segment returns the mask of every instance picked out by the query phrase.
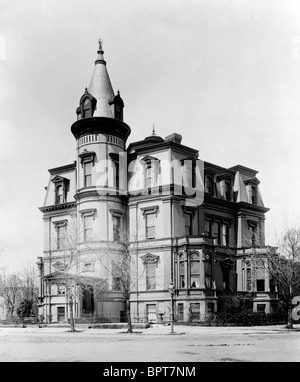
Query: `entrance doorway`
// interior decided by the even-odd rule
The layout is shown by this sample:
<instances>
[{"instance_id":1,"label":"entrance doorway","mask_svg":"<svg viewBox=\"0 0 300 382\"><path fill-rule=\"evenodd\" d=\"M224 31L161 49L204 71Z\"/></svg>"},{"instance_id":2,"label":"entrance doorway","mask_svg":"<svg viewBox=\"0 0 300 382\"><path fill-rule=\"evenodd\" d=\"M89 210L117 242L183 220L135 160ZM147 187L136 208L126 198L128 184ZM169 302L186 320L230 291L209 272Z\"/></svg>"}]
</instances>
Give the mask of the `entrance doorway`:
<instances>
[{"instance_id":1,"label":"entrance doorway","mask_svg":"<svg viewBox=\"0 0 300 382\"><path fill-rule=\"evenodd\" d=\"M152 323L157 322L156 305L157 304L147 304L147 319L148 323Z\"/></svg>"},{"instance_id":2,"label":"entrance doorway","mask_svg":"<svg viewBox=\"0 0 300 382\"><path fill-rule=\"evenodd\" d=\"M65 320L65 307L58 307L57 310L57 316L58 322L66 321Z\"/></svg>"}]
</instances>

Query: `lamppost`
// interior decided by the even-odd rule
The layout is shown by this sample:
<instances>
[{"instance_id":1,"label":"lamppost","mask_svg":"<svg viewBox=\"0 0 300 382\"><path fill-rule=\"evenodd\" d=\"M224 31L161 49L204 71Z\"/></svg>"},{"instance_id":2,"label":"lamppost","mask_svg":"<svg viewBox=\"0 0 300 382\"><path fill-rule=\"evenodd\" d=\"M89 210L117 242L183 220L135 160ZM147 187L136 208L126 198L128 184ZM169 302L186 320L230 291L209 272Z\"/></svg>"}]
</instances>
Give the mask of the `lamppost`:
<instances>
[{"instance_id":1,"label":"lamppost","mask_svg":"<svg viewBox=\"0 0 300 382\"><path fill-rule=\"evenodd\" d=\"M170 334L173 334L174 332L174 324L173 307L173 302L174 290L174 286L172 282L171 282L169 286L169 291L171 298L171 330Z\"/></svg>"}]
</instances>

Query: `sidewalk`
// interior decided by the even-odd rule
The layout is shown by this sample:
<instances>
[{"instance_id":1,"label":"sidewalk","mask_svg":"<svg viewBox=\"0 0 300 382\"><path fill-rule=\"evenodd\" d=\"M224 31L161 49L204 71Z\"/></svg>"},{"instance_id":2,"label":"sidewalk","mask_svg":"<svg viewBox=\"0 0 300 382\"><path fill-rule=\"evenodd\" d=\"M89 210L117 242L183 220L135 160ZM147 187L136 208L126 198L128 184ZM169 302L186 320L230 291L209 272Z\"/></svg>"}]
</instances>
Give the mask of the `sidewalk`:
<instances>
[{"instance_id":1,"label":"sidewalk","mask_svg":"<svg viewBox=\"0 0 300 382\"><path fill-rule=\"evenodd\" d=\"M215 327L211 326L196 326L174 325L174 333L171 333L171 325L153 324L148 328L143 328L133 327L133 333L131 334L127 333L127 328L126 326L119 328L93 328L86 324L77 324L75 327L78 332L90 335L121 335L125 334L132 335L168 335L172 336L187 335L213 335L211 336L233 333L231 334L257 333L261 332L263 334L295 332L300 332L300 324L295 324L293 329L286 329L284 325L260 326L243 327L241 326L230 326L226 327L218 326ZM0 326L0 336L2 331L4 332L21 331L35 333L65 333L69 332L70 326L66 324L53 324L40 327L37 325L29 325L24 328L21 326Z\"/></svg>"}]
</instances>

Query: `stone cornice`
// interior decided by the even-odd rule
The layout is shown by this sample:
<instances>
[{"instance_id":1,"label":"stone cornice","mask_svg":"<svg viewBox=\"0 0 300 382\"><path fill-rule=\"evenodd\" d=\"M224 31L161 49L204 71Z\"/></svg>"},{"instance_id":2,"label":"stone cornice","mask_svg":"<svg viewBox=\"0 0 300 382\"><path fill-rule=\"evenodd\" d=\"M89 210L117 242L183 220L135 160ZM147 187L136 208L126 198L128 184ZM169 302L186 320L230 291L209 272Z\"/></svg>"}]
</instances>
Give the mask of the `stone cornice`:
<instances>
[{"instance_id":1,"label":"stone cornice","mask_svg":"<svg viewBox=\"0 0 300 382\"><path fill-rule=\"evenodd\" d=\"M51 175L56 175L60 174L64 172L68 172L73 171L76 169L76 161L74 161L74 163L58 167L47 170L49 171Z\"/></svg>"},{"instance_id":2,"label":"stone cornice","mask_svg":"<svg viewBox=\"0 0 300 382\"><path fill-rule=\"evenodd\" d=\"M165 149L171 148L175 151L182 154L186 155L190 155L196 159L198 156L199 151L183 145L175 142L173 141L164 141L159 143L147 142L147 140L145 140L136 142L130 144L127 149L128 153L133 149L134 149L135 153L139 154L140 155L150 153L154 153L162 149L167 150Z\"/></svg>"},{"instance_id":3,"label":"stone cornice","mask_svg":"<svg viewBox=\"0 0 300 382\"><path fill-rule=\"evenodd\" d=\"M224 199L220 199L207 194L205 194L205 198L204 199L205 203L213 205L216 205L226 207L231 210L242 210L240 209L249 210L265 213L269 211L270 209L265 207L252 204L244 202L236 202L228 201Z\"/></svg>"},{"instance_id":4,"label":"stone cornice","mask_svg":"<svg viewBox=\"0 0 300 382\"><path fill-rule=\"evenodd\" d=\"M76 207L76 202L74 201L75 202L70 202L53 205L47 206L39 207L39 210L44 213L46 212L59 210L63 210L72 208Z\"/></svg>"},{"instance_id":5,"label":"stone cornice","mask_svg":"<svg viewBox=\"0 0 300 382\"><path fill-rule=\"evenodd\" d=\"M80 137L81 135L89 133L90 134L95 134L99 133L112 134L126 141L131 132L130 128L127 124L123 122L113 118L103 117L92 117L80 119L73 123L71 130L76 139Z\"/></svg>"},{"instance_id":6,"label":"stone cornice","mask_svg":"<svg viewBox=\"0 0 300 382\"><path fill-rule=\"evenodd\" d=\"M97 200L103 200L101 199L110 200L115 200L115 198L121 199L123 200L127 198L127 195L119 195L117 190L114 195L113 192L114 190L110 189L112 188L107 188L107 192L105 188L100 189L93 186L92 186L88 189L82 188L78 190L74 196L75 200L79 200L92 197L97 198Z\"/></svg>"}]
</instances>

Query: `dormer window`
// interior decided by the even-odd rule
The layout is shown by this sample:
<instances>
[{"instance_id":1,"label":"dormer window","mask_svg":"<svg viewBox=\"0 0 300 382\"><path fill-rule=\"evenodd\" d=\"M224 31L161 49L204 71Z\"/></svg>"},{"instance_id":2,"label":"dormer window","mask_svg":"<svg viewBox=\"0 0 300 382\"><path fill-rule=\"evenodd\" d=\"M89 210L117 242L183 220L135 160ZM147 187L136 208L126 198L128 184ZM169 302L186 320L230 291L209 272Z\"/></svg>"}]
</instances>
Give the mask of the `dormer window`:
<instances>
[{"instance_id":1,"label":"dormer window","mask_svg":"<svg viewBox=\"0 0 300 382\"><path fill-rule=\"evenodd\" d=\"M231 175L232 174L225 173L217 175L217 180L219 183L221 194L222 198L228 201L232 201L232 183L233 179Z\"/></svg>"},{"instance_id":2,"label":"dormer window","mask_svg":"<svg viewBox=\"0 0 300 382\"><path fill-rule=\"evenodd\" d=\"M256 204L257 202L257 188L255 186L251 186L251 191L250 189L251 194L250 199L251 197L251 202L252 204Z\"/></svg>"},{"instance_id":3,"label":"dormer window","mask_svg":"<svg viewBox=\"0 0 300 382\"><path fill-rule=\"evenodd\" d=\"M113 102L109 104L112 105L113 105L114 117L114 118L118 120L123 121L123 113L124 103L121 97L120 98L120 94L119 90L116 96L115 95Z\"/></svg>"},{"instance_id":4,"label":"dormer window","mask_svg":"<svg viewBox=\"0 0 300 382\"><path fill-rule=\"evenodd\" d=\"M225 200L230 201L231 201L231 183L229 181L225 181L224 186L224 196Z\"/></svg>"},{"instance_id":5,"label":"dormer window","mask_svg":"<svg viewBox=\"0 0 300 382\"><path fill-rule=\"evenodd\" d=\"M248 203L257 205L258 199L257 201L258 194L258 186L260 182L259 181L255 176L254 178L248 179L244 181L247 188L248 196Z\"/></svg>"},{"instance_id":6,"label":"dormer window","mask_svg":"<svg viewBox=\"0 0 300 382\"><path fill-rule=\"evenodd\" d=\"M214 185L213 181L213 177L211 176L207 176L206 179L206 192L211 195L215 194L214 193L213 186Z\"/></svg>"},{"instance_id":7,"label":"dormer window","mask_svg":"<svg viewBox=\"0 0 300 382\"><path fill-rule=\"evenodd\" d=\"M55 204L59 204L64 203L67 201L67 194L69 186L69 179L59 176L55 176L52 180L55 186Z\"/></svg>"},{"instance_id":8,"label":"dormer window","mask_svg":"<svg viewBox=\"0 0 300 382\"><path fill-rule=\"evenodd\" d=\"M63 203L64 199L63 201L63 189L62 185L58 185L56 188L56 204L58 204Z\"/></svg>"},{"instance_id":9,"label":"dormer window","mask_svg":"<svg viewBox=\"0 0 300 382\"><path fill-rule=\"evenodd\" d=\"M80 101L80 105L77 109L76 112L79 120L80 119L85 118L89 118L93 116L94 111L96 107L97 100L88 92L87 88L86 87L84 95L81 97Z\"/></svg>"}]
</instances>

